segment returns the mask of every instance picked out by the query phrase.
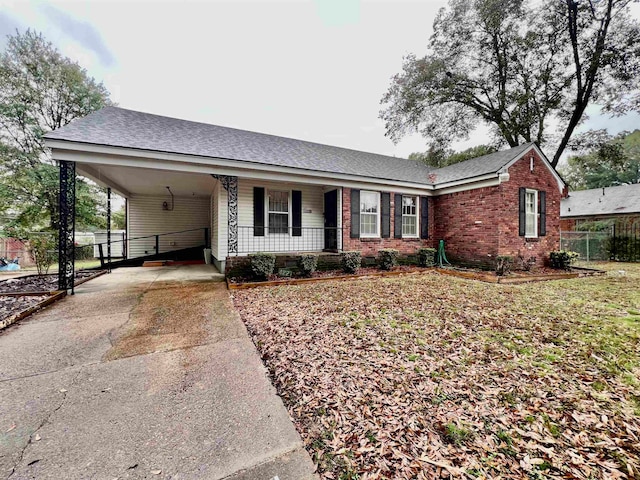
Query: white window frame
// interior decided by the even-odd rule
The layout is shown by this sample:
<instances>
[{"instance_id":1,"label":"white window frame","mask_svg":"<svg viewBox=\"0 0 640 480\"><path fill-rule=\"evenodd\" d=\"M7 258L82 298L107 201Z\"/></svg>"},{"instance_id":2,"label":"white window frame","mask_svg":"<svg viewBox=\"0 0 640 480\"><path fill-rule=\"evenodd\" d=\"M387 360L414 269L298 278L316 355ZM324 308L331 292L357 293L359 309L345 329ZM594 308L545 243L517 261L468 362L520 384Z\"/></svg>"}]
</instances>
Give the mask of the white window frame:
<instances>
[{"instance_id":1,"label":"white window frame","mask_svg":"<svg viewBox=\"0 0 640 480\"><path fill-rule=\"evenodd\" d=\"M360 238L381 238L381 197L380 192L364 190L361 190L360 195L360 223L359 228L360 234ZM372 234L362 234L362 223L363 215L373 215L370 213L362 211L362 193L373 194L377 196L377 204L376 233Z\"/></svg>"},{"instance_id":2,"label":"white window frame","mask_svg":"<svg viewBox=\"0 0 640 480\"><path fill-rule=\"evenodd\" d=\"M266 232L269 235L290 235L291 231L291 214L292 210L291 199L291 190L279 189L273 188L275 189L265 189L265 200ZM269 194L275 192L287 194L287 232L270 232L270 215L271 213L284 215L286 212L274 211L269 210Z\"/></svg>"},{"instance_id":3,"label":"white window frame","mask_svg":"<svg viewBox=\"0 0 640 480\"><path fill-rule=\"evenodd\" d=\"M539 209L538 206L538 191L533 189L525 189L525 238L538 238ZM527 209L528 205L528 199L530 194L533 194L533 234L527 234L528 229L527 227L530 214Z\"/></svg>"},{"instance_id":4,"label":"white window frame","mask_svg":"<svg viewBox=\"0 0 640 480\"><path fill-rule=\"evenodd\" d=\"M420 206L419 197L416 195L401 195L401 224L402 238L419 238L419 228L420 230L419 221L419 210ZM404 235L404 217L415 217L415 221L416 233L412 235ZM403 202L405 197L409 198L413 198L415 203L415 215L404 214L403 210L404 204Z\"/></svg>"}]
</instances>

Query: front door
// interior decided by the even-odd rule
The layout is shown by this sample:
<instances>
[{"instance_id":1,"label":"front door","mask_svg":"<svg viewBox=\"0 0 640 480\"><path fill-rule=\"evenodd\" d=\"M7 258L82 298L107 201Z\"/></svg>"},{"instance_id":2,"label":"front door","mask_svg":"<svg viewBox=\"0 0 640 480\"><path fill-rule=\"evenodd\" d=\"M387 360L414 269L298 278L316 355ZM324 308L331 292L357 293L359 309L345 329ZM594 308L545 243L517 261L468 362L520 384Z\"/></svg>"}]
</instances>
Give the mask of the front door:
<instances>
[{"instance_id":1,"label":"front door","mask_svg":"<svg viewBox=\"0 0 640 480\"><path fill-rule=\"evenodd\" d=\"M332 190L324 194L324 221L325 231L324 250L337 251L338 247L338 213L337 209L338 205L338 190Z\"/></svg>"}]
</instances>

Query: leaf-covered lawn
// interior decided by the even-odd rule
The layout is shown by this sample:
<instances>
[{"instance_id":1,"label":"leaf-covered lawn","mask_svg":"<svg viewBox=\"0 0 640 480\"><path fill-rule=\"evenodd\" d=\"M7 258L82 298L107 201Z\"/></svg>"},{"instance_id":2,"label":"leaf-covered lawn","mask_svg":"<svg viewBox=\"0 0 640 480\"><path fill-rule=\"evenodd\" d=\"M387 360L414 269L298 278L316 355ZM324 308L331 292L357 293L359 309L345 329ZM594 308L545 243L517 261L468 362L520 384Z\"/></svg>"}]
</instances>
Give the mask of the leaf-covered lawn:
<instances>
[{"instance_id":1,"label":"leaf-covered lawn","mask_svg":"<svg viewBox=\"0 0 640 480\"><path fill-rule=\"evenodd\" d=\"M470 478L633 478L640 475L640 265L608 264L608 276L510 286L484 283L429 273L399 277L262 288L234 292L234 300L323 479L341 479L465 477Z\"/></svg>"}]
</instances>

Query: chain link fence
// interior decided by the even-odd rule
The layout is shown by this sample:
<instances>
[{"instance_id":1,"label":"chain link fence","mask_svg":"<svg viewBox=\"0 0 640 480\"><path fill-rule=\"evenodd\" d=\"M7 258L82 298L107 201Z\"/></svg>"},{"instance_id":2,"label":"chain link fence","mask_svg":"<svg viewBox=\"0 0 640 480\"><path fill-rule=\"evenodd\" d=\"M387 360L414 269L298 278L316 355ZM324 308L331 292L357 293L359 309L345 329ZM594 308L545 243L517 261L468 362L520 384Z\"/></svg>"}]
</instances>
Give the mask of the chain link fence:
<instances>
[{"instance_id":1,"label":"chain link fence","mask_svg":"<svg viewBox=\"0 0 640 480\"><path fill-rule=\"evenodd\" d=\"M560 231L560 249L565 250L574 251L580 254L580 260L589 262L592 261L607 261L611 259L611 254L610 250L613 236L611 232L569 231Z\"/></svg>"}]
</instances>

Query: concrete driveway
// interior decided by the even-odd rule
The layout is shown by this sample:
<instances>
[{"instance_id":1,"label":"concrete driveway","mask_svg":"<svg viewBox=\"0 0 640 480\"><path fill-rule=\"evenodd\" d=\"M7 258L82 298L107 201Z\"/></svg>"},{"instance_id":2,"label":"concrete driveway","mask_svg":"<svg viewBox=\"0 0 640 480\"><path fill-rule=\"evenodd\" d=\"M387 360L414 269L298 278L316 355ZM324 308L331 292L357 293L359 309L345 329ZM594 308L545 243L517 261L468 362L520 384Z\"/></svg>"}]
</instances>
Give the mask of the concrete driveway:
<instances>
[{"instance_id":1,"label":"concrete driveway","mask_svg":"<svg viewBox=\"0 0 640 480\"><path fill-rule=\"evenodd\" d=\"M261 479L300 480L314 477L312 463L282 403L268 379L266 371L242 323L232 307L225 285L209 266L118 269L80 286L73 295L28 319L0 333L0 479Z\"/></svg>"}]
</instances>

